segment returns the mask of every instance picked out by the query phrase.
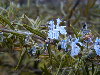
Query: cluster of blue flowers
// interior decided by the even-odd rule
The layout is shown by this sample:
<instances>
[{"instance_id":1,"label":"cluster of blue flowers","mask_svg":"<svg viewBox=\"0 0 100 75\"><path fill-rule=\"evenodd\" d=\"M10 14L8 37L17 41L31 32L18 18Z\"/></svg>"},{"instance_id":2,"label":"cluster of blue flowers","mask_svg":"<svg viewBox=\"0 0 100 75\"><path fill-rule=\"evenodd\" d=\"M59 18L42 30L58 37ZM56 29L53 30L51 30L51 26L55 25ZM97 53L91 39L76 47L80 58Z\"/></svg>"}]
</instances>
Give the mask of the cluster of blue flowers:
<instances>
[{"instance_id":1,"label":"cluster of blue flowers","mask_svg":"<svg viewBox=\"0 0 100 75\"><path fill-rule=\"evenodd\" d=\"M79 46L84 46L85 48L85 45L79 41L79 38L72 38L71 35L67 37L71 37L64 40L61 40L60 42L61 46L62 49L66 50L68 43L71 47L71 54L70 54L72 57L79 54L81 49L77 44L81 45ZM66 36L67 33L65 29L63 28L67 26L59 26L60 22L62 22L59 18L55 20L57 20L57 25L54 25L54 21L52 20L49 22L50 26L49 25L50 30L48 32L48 38L53 39L59 39L60 41L59 37L60 37L60 33L63 34L65 34ZM94 48L96 52L96 54L100 56L100 39L98 38L96 38L94 46ZM83 33L82 31L83 36L88 34L89 32L90 34L90 30L88 28L87 30L87 26L86 23L83 29ZM88 42L94 43L93 42L91 37L90 37L86 40L83 41Z\"/></svg>"},{"instance_id":2,"label":"cluster of blue flowers","mask_svg":"<svg viewBox=\"0 0 100 75\"><path fill-rule=\"evenodd\" d=\"M50 30L48 32L48 38L53 39L59 39L60 32L62 34L67 34L66 30L63 28L67 26L60 26L58 25L62 22L58 17L57 21L57 25L54 25L54 21L52 20L49 22L50 26L49 25Z\"/></svg>"}]
</instances>

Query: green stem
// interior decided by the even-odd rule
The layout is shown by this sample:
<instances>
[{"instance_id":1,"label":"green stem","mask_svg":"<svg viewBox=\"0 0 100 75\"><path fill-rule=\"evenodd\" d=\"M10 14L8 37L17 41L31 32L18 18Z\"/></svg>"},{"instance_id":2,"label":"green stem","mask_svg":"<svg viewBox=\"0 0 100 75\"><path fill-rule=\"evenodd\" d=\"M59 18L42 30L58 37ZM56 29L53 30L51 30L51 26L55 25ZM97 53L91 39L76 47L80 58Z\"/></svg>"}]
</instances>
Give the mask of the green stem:
<instances>
[{"instance_id":1,"label":"green stem","mask_svg":"<svg viewBox=\"0 0 100 75\"><path fill-rule=\"evenodd\" d=\"M52 56L51 47L50 49L51 45L49 43L48 45L47 49L48 47L48 52L50 60L50 63L52 67Z\"/></svg>"},{"instance_id":2,"label":"green stem","mask_svg":"<svg viewBox=\"0 0 100 75\"><path fill-rule=\"evenodd\" d=\"M16 71L18 69L21 63L24 58L25 54L25 53L28 51L23 49L19 60L17 65L15 69Z\"/></svg>"},{"instance_id":3,"label":"green stem","mask_svg":"<svg viewBox=\"0 0 100 75\"><path fill-rule=\"evenodd\" d=\"M27 7L31 6L30 5L30 0L27 0Z\"/></svg>"}]
</instances>

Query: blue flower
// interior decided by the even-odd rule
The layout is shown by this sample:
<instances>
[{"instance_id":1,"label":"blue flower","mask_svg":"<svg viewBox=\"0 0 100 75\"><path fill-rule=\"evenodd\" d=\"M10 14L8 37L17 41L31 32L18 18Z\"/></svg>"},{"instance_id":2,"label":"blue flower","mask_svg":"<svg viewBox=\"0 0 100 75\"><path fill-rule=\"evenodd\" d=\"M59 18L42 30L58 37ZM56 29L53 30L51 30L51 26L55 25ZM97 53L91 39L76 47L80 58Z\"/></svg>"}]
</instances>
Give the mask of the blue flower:
<instances>
[{"instance_id":1,"label":"blue flower","mask_svg":"<svg viewBox=\"0 0 100 75\"><path fill-rule=\"evenodd\" d=\"M55 27L54 22L52 19L49 23L51 25L49 26L50 30L48 32L48 38L53 39L59 39L60 32L62 34L67 34L66 30L63 28L67 26L59 26L60 22L62 22L58 17L57 21L57 25Z\"/></svg>"},{"instance_id":2,"label":"blue flower","mask_svg":"<svg viewBox=\"0 0 100 75\"><path fill-rule=\"evenodd\" d=\"M100 56L100 39L97 37L95 41L94 48L96 52L96 54Z\"/></svg>"},{"instance_id":3,"label":"blue flower","mask_svg":"<svg viewBox=\"0 0 100 75\"><path fill-rule=\"evenodd\" d=\"M67 26L59 26L60 22L62 22L59 18L55 20L57 20L56 30L57 28L59 30L61 34L67 34L66 30L63 28Z\"/></svg>"},{"instance_id":4,"label":"blue flower","mask_svg":"<svg viewBox=\"0 0 100 75\"><path fill-rule=\"evenodd\" d=\"M62 40L61 43L61 48L66 50L67 44L67 40Z\"/></svg>"},{"instance_id":5,"label":"blue flower","mask_svg":"<svg viewBox=\"0 0 100 75\"><path fill-rule=\"evenodd\" d=\"M48 23L50 24L49 28L50 26L50 30L56 29L55 28L54 21L52 20Z\"/></svg>"},{"instance_id":6,"label":"blue flower","mask_svg":"<svg viewBox=\"0 0 100 75\"><path fill-rule=\"evenodd\" d=\"M70 34L67 39L67 43L71 43L72 40L72 36Z\"/></svg>"},{"instance_id":7,"label":"blue flower","mask_svg":"<svg viewBox=\"0 0 100 75\"><path fill-rule=\"evenodd\" d=\"M58 29L55 28L54 21L52 20L49 22L50 26L49 25L50 29L48 32L48 38L53 39L58 39L59 37L59 33Z\"/></svg>"},{"instance_id":8,"label":"blue flower","mask_svg":"<svg viewBox=\"0 0 100 75\"><path fill-rule=\"evenodd\" d=\"M28 52L31 56L35 55L37 50L35 46L31 48Z\"/></svg>"},{"instance_id":9,"label":"blue flower","mask_svg":"<svg viewBox=\"0 0 100 75\"><path fill-rule=\"evenodd\" d=\"M57 20L57 25L60 26L58 25L62 22L59 18L55 20Z\"/></svg>"},{"instance_id":10,"label":"blue flower","mask_svg":"<svg viewBox=\"0 0 100 75\"><path fill-rule=\"evenodd\" d=\"M72 50L71 51L71 56L79 55L77 54L80 52L80 48L77 44L78 42L81 46L82 44L83 43L79 42L79 38L78 40L77 37L75 41L71 43Z\"/></svg>"},{"instance_id":11,"label":"blue flower","mask_svg":"<svg viewBox=\"0 0 100 75\"><path fill-rule=\"evenodd\" d=\"M59 39L59 34L58 30L54 29L55 30L49 30L48 33L48 38L53 39Z\"/></svg>"},{"instance_id":12,"label":"blue flower","mask_svg":"<svg viewBox=\"0 0 100 75\"><path fill-rule=\"evenodd\" d=\"M61 34L67 34L66 30L63 28L67 26L60 26L59 30Z\"/></svg>"}]
</instances>

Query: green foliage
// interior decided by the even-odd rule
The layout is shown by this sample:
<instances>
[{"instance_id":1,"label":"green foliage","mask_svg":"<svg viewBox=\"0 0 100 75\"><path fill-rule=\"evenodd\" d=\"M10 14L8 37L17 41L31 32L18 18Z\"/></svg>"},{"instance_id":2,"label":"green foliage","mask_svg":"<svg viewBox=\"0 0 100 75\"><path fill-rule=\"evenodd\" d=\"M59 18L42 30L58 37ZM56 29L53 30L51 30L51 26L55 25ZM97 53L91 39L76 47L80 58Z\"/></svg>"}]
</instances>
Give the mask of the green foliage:
<instances>
[{"instance_id":1,"label":"green foliage","mask_svg":"<svg viewBox=\"0 0 100 75\"><path fill-rule=\"evenodd\" d=\"M3 25L9 25L11 29L15 29L14 28L8 19L7 19L1 15L0 16L0 23Z\"/></svg>"}]
</instances>

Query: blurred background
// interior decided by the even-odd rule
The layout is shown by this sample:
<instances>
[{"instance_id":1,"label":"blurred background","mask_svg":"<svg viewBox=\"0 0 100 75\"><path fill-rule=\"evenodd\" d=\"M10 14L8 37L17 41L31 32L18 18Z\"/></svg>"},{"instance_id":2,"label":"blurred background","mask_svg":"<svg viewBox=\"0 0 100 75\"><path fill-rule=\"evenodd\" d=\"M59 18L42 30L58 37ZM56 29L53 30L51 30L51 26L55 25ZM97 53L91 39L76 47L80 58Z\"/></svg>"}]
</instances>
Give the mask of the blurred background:
<instances>
[{"instance_id":1,"label":"blurred background","mask_svg":"<svg viewBox=\"0 0 100 75\"><path fill-rule=\"evenodd\" d=\"M66 21L65 25L67 26L67 30L68 34L73 34L73 32L70 28L70 24L71 25L78 30L82 28L84 22L88 24L88 28L91 29L93 35L97 37L97 36L100 37L100 0L0 0L0 15L2 15L8 19L9 19L12 24L15 23L20 25L21 23L30 25L30 22L34 21L35 27L43 25L46 25L49 20L53 19L60 18L64 21ZM15 68L18 63L19 58L21 53L20 48L16 48L17 51L11 51L11 49L13 46L13 44L11 40L9 40L5 43L3 43L4 45L3 47L1 43L0 44L0 75L36 75L32 73L34 73L34 70L36 74L41 75L41 72L43 72L39 69L37 69L36 63L40 62L34 62L32 57L30 59L26 56L25 55L25 59L19 69L15 71ZM0 28L7 28L6 26L2 26L1 22L0 24ZM24 29L19 27L15 26L15 28ZM8 45L10 44L6 44L10 42L12 44ZM41 65L38 66L43 66L42 62ZM4 22L3 24L5 24Z\"/></svg>"},{"instance_id":2,"label":"blurred background","mask_svg":"<svg viewBox=\"0 0 100 75\"><path fill-rule=\"evenodd\" d=\"M52 18L58 18L56 17L62 18L69 23L69 20L72 25L80 26L80 24L85 22L91 25L95 25L95 28L99 30L100 28L100 21L99 23L100 19L100 14L99 16L100 10L100 0L0 0L0 10L2 11L3 9L10 10L10 9L12 10L10 14L10 16L11 16L15 15L19 17L23 15L21 14L24 14L31 18L37 19L35 18L39 17L43 17L42 18L46 17L49 18L47 17ZM12 6L12 8L9 7ZM13 17L12 18L13 20Z\"/></svg>"}]
</instances>

